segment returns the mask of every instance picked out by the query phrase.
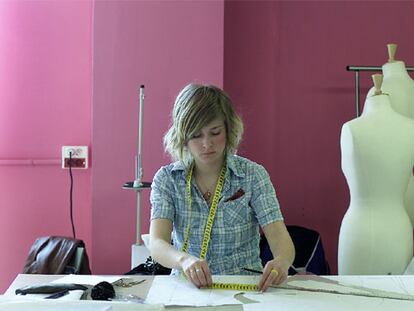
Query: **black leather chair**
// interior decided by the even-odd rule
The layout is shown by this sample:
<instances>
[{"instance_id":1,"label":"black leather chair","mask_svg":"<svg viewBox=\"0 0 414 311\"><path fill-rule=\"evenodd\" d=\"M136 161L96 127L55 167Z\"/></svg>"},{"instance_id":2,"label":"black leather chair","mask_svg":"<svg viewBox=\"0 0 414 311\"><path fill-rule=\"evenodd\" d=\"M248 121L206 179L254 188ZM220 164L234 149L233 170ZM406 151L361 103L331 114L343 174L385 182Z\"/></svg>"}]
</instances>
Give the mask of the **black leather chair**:
<instances>
[{"instance_id":1,"label":"black leather chair","mask_svg":"<svg viewBox=\"0 0 414 311\"><path fill-rule=\"evenodd\" d=\"M86 251L84 242L81 240L65 237L53 236L48 236L37 238L30 250L24 266L23 273L28 274L91 274L88 257Z\"/></svg>"}]
</instances>

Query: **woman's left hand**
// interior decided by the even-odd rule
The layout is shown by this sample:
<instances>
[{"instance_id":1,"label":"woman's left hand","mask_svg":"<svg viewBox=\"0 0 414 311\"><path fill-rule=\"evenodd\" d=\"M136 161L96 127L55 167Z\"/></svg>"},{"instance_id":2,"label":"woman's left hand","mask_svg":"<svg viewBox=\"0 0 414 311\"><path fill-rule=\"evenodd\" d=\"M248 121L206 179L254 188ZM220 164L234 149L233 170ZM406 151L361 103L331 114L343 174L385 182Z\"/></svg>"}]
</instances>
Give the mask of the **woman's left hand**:
<instances>
[{"instance_id":1,"label":"woman's left hand","mask_svg":"<svg viewBox=\"0 0 414 311\"><path fill-rule=\"evenodd\" d=\"M288 271L290 265L287 261L281 258L275 258L275 259L268 261L264 267L262 276L258 284L258 290L265 292L270 285L278 285L282 283L287 279Z\"/></svg>"}]
</instances>

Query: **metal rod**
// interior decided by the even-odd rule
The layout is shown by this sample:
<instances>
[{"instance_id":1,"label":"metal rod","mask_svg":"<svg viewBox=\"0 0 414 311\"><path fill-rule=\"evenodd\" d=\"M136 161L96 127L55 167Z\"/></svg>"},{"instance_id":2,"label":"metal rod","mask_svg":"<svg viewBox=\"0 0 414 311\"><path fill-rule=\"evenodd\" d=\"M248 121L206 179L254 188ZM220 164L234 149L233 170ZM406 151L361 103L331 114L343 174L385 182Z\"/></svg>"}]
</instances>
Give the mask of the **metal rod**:
<instances>
[{"instance_id":1,"label":"metal rod","mask_svg":"<svg viewBox=\"0 0 414 311\"><path fill-rule=\"evenodd\" d=\"M139 142L138 157L139 165L138 170L139 168L138 174L138 178L141 183L142 180L143 173L142 164L142 145L143 139L142 141L143 134L142 136L143 128L143 124L144 104L144 85L140 85L140 107L139 126Z\"/></svg>"},{"instance_id":2,"label":"metal rod","mask_svg":"<svg viewBox=\"0 0 414 311\"><path fill-rule=\"evenodd\" d=\"M140 92L139 99L140 97L139 114L139 119L138 142L138 154L136 162L136 178L133 185L134 189L142 186L142 178L143 174L142 163L142 140L143 122L144 100L145 96L144 95L144 85L140 85ZM141 246L141 236L140 238L141 232L141 205L142 201L141 190L137 190L137 209L136 232L136 244Z\"/></svg>"},{"instance_id":3,"label":"metal rod","mask_svg":"<svg viewBox=\"0 0 414 311\"><path fill-rule=\"evenodd\" d=\"M382 67L380 66L354 66L350 65L346 67L347 72L348 71L381 71L382 69ZM409 71L414 71L414 67L406 67L406 70Z\"/></svg>"},{"instance_id":4,"label":"metal rod","mask_svg":"<svg viewBox=\"0 0 414 311\"><path fill-rule=\"evenodd\" d=\"M142 139L143 121L144 99L144 85L140 85L140 101L139 112L139 116L138 147L138 155L136 169L136 179L134 182L134 187L140 187L141 185L142 178L143 174L142 167Z\"/></svg>"},{"instance_id":5,"label":"metal rod","mask_svg":"<svg viewBox=\"0 0 414 311\"><path fill-rule=\"evenodd\" d=\"M141 191L137 191L137 212L136 231L136 245L141 245L141 235L140 237L141 227L141 201L142 203Z\"/></svg>"}]
</instances>

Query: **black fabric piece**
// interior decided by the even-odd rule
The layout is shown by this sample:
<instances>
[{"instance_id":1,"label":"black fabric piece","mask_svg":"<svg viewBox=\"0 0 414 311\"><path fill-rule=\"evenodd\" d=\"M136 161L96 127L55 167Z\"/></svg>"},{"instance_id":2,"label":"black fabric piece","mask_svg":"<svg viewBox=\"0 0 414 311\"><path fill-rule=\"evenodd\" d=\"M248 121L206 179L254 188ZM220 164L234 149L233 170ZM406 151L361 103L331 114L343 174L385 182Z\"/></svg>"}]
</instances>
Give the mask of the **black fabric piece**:
<instances>
[{"instance_id":1,"label":"black fabric piece","mask_svg":"<svg viewBox=\"0 0 414 311\"><path fill-rule=\"evenodd\" d=\"M146 261L146 262L139 265L128 272L124 274L127 275L170 275L171 271L171 269L165 267L154 261L151 256L149 256Z\"/></svg>"},{"instance_id":2,"label":"black fabric piece","mask_svg":"<svg viewBox=\"0 0 414 311\"><path fill-rule=\"evenodd\" d=\"M91 290L91 298L94 300L109 300L115 297L115 291L113 285L108 282L104 281L95 285Z\"/></svg>"},{"instance_id":3,"label":"black fabric piece","mask_svg":"<svg viewBox=\"0 0 414 311\"><path fill-rule=\"evenodd\" d=\"M15 290L16 295L37 294L52 294L60 292L64 290L86 290L87 288L86 286L78 284L57 284L50 283L48 284L38 285L26 286Z\"/></svg>"},{"instance_id":4,"label":"black fabric piece","mask_svg":"<svg viewBox=\"0 0 414 311\"><path fill-rule=\"evenodd\" d=\"M321 239L319 233L314 230L299 226L288 225L287 229L292 239L296 252L296 256L293 265L296 268L306 268L306 272L307 272L319 275L330 275L330 270L328 262L326 261ZM266 238L263 234L260 241L260 254L262 261L263 267L268 261L274 259ZM289 275L293 275L297 272L290 268L289 271Z\"/></svg>"}]
</instances>

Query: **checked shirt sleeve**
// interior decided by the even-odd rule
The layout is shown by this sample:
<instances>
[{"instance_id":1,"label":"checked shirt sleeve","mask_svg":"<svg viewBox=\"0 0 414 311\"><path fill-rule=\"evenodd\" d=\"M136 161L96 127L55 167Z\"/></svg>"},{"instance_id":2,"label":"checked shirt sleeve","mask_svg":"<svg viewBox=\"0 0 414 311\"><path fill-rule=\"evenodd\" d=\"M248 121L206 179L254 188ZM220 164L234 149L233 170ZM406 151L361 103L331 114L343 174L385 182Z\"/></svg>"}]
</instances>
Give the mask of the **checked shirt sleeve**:
<instances>
[{"instance_id":1,"label":"checked shirt sleeve","mask_svg":"<svg viewBox=\"0 0 414 311\"><path fill-rule=\"evenodd\" d=\"M166 167L162 167L155 175L152 183L151 190L150 198L151 206L151 220L160 218L167 219L174 221L174 214L175 212L173 200L173 195L174 191L172 178Z\"/></svg>"},{"instance_id":2,"label":"checked shirt sleeve","mask_svg":"<svg viewBox=\"0 0 414 311\"><path fill-rule=\"evenodd\" d=\"M283 218L277 198L276 193L269 176L267 172L263 166L256 164L252 169L251 173L253 177L252 180L253 184L252 187L253 191L251 201L251 205L255 212L259 223L262 227L266 225L279 220L283 220Z\"/></svg>"}]
</instances>

